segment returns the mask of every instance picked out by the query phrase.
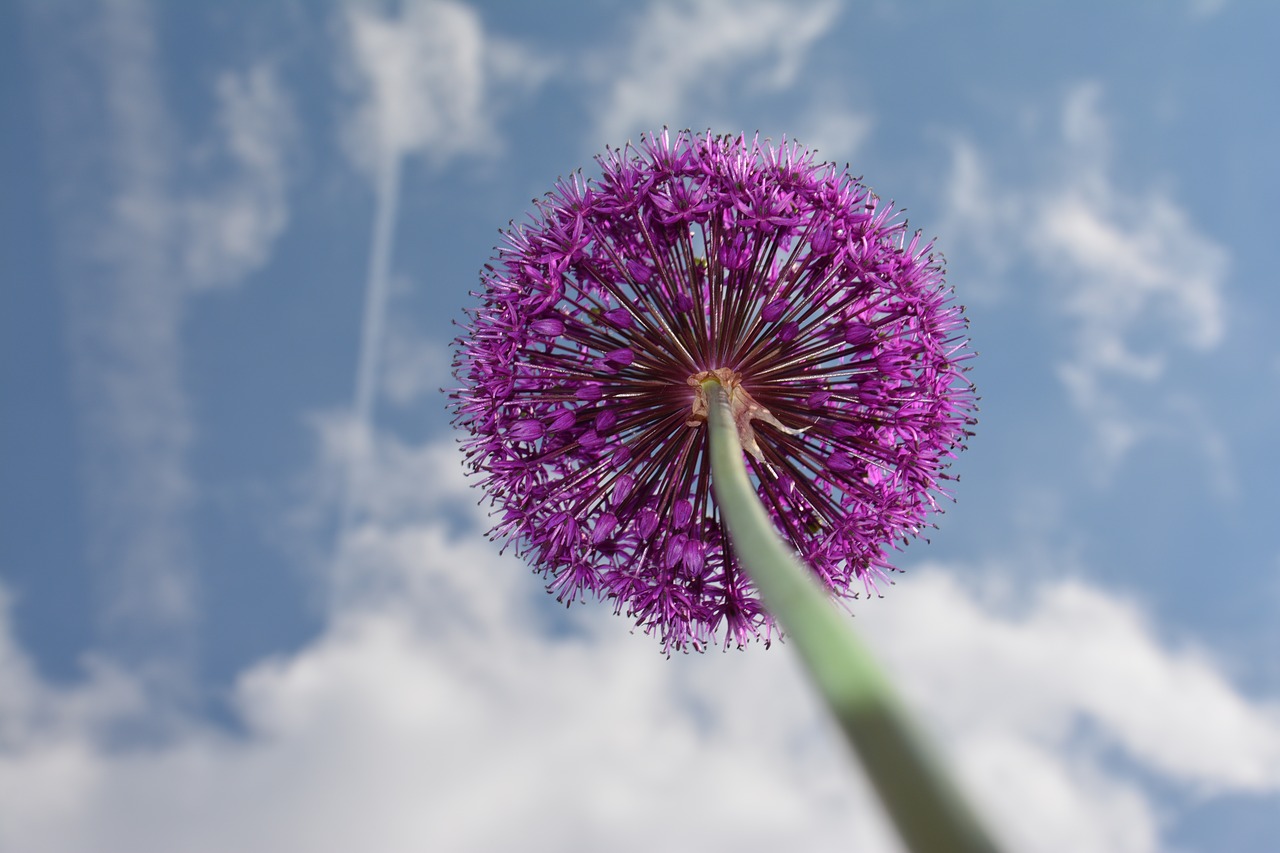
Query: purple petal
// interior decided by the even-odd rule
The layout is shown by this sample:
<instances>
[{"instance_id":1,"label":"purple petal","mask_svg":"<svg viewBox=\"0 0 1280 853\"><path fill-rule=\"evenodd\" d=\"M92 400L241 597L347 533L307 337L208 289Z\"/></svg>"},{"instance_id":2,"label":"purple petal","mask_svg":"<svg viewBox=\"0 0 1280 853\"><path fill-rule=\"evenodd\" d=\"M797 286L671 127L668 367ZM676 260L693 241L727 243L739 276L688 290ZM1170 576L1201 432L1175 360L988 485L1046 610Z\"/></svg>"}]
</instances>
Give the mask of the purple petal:
<instances>
[{"instance_id":1,"label":"purple petal","mask_svg":"<svg viewBox=\"0 0 1280 853\"><path fill-rule=\"evenodd\" d=\"M533 441L542 437L545 433L545 427L541 422L532 420L522 420L513 424L508 433L513 439L523 441Z\"/></svg>"},{"instance_id":2,"label":"purple petal","mask_svg":"<svg viewBox=\"0 0 1280 853\"><path fill-rule=\"evenodd\" d=\"M875 332L873 328L863 323L857 322L852 322L845 325L844 338L846 343L857 346L863 346L873 341L875 337Z\"/></svg>"},{"instance_id":3,"label":"purple petal","mask_svg":"<svg viewBox=\"0 0 1280 853\"><path fill-rule=\"evenodd\" d=\"M632 349L627 347L612 350L605 354L605 360L623 366L629 365L633 362L635 357Z\"/></svg>"},{"instance_id":4,"label":"purple petal","mask_svg":"<svg viewBox=\"0 0 1280 853\"><path fill-rule=\"evenodd\" d=\"M629 276L639 285L647 284L652 276L652 270L648 265L636 260L628 260L626 264L626 269Z\"/></svg>"},{"instance_id":5,"label":"purple petal","mask_svg":"<svg viewBox=\"0 0 1280 853\"><path fill-rule=\"evenodd\" d=\"M850 456L844 453L834 453L828 459L828 465L831 470L842 473L853 471L857 464Z\"/></svg>"},{"instance_id":6,"label":"purple petal","mask_svg":"<svg viewBox=\"0 0 1280 853\"><path fill-rule=\"evenodd\" d=\"M616 516L609 512L605 512L597 516L595 525L592 532L592 540L593 544L598 544L610 538L618 524L618 520Z\"/></svg>"},{"instance_id":7,"label":"purple petal","mask_svg":"<svg viewBox=\"0 0 1280 853\"><path fill-rule=\"evenodd\" d=\"M646 508L640 511L637 518L637 526L641 539L646 540L651 539L659 524L659 518L656 512L650 509Z\"/></svg>"},{"instance_id":8,"label":"purple petal","mask_svg":"<svg viewBox=\"0 0 1280 853\"><path fill-rule=\"evenodd\" d=\"M618 414L612 409L605 409L596 416L594 424L595 430L601 434L608 433L618 421Z\"/></svg>"},{"instance_id":9,"label":"purple petal","mask_svg":"<svg viewBox=\"0 0 1280 853\"><path fill-rule=\"evenodd\" d=\"M606 321L615 326L622 329L631 329L634 325L634 321L630 311L625 308L618 308L605 312L603 315Z\"/></svg>"},{"instance_id":10,"label":"purple petal","mask_svg":"<svg viewBox=\"0 0 1280 853\"><path fill-rule=\"evenodd\" d=\"M533 321L530 325L530 330L537 334L549 337L556 337L562 335L565 329L565 324L561 319L555 318L542 318Z\"/></svg>"},{"instance_id":11,"label":"purple petal","mask_svg":"<svg viewBox=\"0 0 1280 853\"><path fill-rule=\"evenodd\" d=\"M635 484L635 480L630 474L621 474L616 478L611 497L611 504L616 507L625 501L630 494Z\"/></svg>"},{"instance_id":12,"label":"purple petal","mask_svg":"<svg viewBox=\"0 0 1280 853\"><path fill-rule=\"evenodd\" d=\"M761 313L762 319L766 322L775 322L783 316L789 306L787 300L783 299L778 299L765 306Z\"/></svg>"}]
</instances>

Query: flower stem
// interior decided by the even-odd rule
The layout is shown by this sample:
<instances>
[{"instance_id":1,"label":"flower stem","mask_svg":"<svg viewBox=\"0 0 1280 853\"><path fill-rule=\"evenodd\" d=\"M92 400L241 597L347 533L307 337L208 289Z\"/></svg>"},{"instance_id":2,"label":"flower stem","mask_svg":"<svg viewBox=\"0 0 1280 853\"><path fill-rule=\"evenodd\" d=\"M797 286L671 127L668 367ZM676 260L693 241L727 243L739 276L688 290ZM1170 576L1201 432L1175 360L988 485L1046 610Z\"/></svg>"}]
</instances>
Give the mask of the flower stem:
<instances>
[{"instance_id":1,"label":"flower stem","mask_svg":"<svg viewBox=\"0 0 1280 853\"><path fill-rule=\"evenodd\" d=\"M701 383L708 400L713 487L718 507L726 522L737 554L766 606L797 650L908 848L915 853L993 853L998 849L945 773L864 646L813 575L776 532L747 475L742 447L730 407L729 394L715 378Z\"/></svg>"}]
</instances>

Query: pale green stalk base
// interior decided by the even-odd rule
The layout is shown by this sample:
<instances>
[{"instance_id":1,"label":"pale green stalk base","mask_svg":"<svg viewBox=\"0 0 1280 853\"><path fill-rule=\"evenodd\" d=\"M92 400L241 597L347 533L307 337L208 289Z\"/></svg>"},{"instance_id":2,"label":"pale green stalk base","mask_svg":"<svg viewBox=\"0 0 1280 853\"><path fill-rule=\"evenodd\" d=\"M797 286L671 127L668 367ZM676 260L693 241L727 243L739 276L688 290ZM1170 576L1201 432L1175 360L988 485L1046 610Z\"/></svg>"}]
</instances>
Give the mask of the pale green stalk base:
<instances>
[{"instance_id":1,"label":"pale green stalk base","mask_svg":"<svg viewBox=\"0 0 1280 853\"><path fill-rule=\"evenodd\" d=\"M739 560L755 585L768 612L777 620L791 645L795 647L855 752L908 848L915 853L993 853L998 850L928 748L871 657L818 582L776 532L747 475L742 448L726 394L720 383L712 378L701 385L708 398L713 490Z\"/></svg>"}]
</instances>

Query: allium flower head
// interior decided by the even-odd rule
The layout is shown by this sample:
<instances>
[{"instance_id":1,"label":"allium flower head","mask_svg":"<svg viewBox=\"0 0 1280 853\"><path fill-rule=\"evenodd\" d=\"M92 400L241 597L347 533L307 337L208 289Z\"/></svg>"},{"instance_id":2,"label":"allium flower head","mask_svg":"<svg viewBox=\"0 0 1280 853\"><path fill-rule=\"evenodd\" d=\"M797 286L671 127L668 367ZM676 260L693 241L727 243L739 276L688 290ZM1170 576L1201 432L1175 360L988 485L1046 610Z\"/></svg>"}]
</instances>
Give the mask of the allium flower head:
<instances>
[{"instance_id":1,"label":"allium flower head","mask_svg":"<svg viewBox=\"0 0 1280 853\"><path fill-rule=\"evenodd\" d=\"M567 603L584 596L606 597L671 650L771 638L774 628L740 567L712 496L703 379L717 378L728 393L750 476L776 527L837 597L871 590L890 568L885 551L916 536L936 506L946 465L969 433L975 401L962 367L970 355L961 308L954 304L933 251L859 181L795 144L666 131L598 158L600 177L562 181L537 206L530 222L506 232L456 349L452 405L470 470L478 475L495 508L494 536L511 544L548 579L548 590Z\"/></svg>"}]
</instances>

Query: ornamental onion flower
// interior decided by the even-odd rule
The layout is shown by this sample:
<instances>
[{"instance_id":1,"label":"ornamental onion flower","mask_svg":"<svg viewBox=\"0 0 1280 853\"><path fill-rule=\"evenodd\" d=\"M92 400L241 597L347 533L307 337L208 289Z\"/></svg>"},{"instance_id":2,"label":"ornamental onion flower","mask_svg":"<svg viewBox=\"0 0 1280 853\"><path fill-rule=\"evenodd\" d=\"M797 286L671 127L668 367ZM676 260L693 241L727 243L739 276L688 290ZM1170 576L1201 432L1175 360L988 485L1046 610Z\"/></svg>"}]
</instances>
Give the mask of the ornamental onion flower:
<instances>
[{"instance_id":1,"label":"ornamental onion flower","mask_svg":"<svg viewBox=\"0 0 1280 853\"><path fill-rule=\"evenodd\" d=\"M858 180L792 142L663 132L597 158L601 173L590 181L575 173L538 202L529 222L506 232L455 347L453 408L468 465L492 501L496 522L492 532L535 566L560 601L603 596L671 651L769 640L777 631L734 552L711 490L705 380L716 379L728 394L750 481L777 530L835 598L873 592L892 567L886 552L918 535L945 494L946 466L968 436L976 399L963 371L970 355L962 309L954 303L933 248Z\"/></svg>"}]
</instances>

